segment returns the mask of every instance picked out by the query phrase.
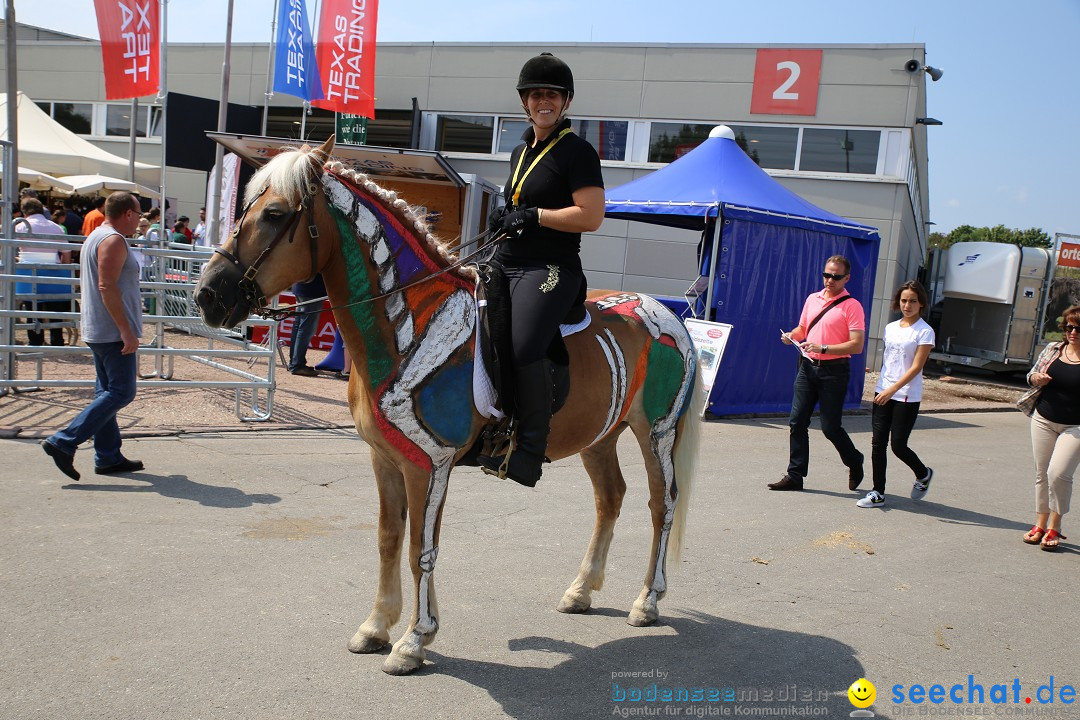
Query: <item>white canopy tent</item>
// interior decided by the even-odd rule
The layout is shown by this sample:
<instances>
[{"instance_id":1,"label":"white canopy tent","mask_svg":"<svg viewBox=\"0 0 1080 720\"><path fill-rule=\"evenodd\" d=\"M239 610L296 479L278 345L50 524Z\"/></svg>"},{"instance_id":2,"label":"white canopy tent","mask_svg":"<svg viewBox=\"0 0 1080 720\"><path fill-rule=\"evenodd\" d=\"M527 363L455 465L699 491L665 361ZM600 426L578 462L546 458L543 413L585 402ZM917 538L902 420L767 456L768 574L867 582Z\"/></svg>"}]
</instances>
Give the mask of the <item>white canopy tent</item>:
<instances>
[{"instance_id":1,"label":"white canopy tent","mask_svg":"<svg viewBox=\"0 0 1080 720\"><path fill-rule=\"evenodd\" d=\"M125 180L99 175L73 175L63 177L62 181L73 188L66 194L74 194L91 195L98 194L107 195L116 191L126 191L150 198L159 198L160 194L158 190L153 189Z\"/></svg>"},{"instance_id":2,"label":"white canopy tent","mask_svg":"<svg viewBox=\"0 0 1080 720\"><path fill-rule=\"evenodd\" d=\"M36 190L54 190L62 192L66 194L72 194L75 190L74 186L69 183L47 174L34 170L20 166L18 169L18 181L26 183L32 188ZM0 163L0 177L2 177L3 165Z\"/></svg>"},{"instance_id":3,"label":"white canopy tent","mask_svg":"<svg viewBox=\"0 0 1080 720\"><path fill-rule=\"evenodd\" d=\"M57 176L105 173L111 176L127 176L129 171L129 159L109 153L70 131L55 121L37 106L33 100L20 91L17 95L18 139L18 158L20 164ZM145 185L157 186L160 181L160 166L135 162L136 181ZM0 138L8 138L7 105L9 98L7 93L0 93Z\"/></svg>"}]
</instances>

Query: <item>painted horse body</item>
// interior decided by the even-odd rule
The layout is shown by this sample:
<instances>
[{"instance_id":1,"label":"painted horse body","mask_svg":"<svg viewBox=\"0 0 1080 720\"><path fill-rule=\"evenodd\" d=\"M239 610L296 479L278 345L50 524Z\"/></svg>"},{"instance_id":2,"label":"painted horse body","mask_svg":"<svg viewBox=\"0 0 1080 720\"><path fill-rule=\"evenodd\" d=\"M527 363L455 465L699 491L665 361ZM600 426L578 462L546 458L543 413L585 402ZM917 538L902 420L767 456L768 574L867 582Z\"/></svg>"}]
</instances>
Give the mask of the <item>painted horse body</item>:
<instances>
[{"instance_id":1,"label":"painted horse body","mask_svg":"<svg viewBox=\"0 0 1080 720\"><path fill-rule=\"evenodd\" d=\"M477 315L473 272L450 267L452 260L402 200L333 162L323 167L332 147L331 141L318 150L285 152L258 172L248 189L248 206L224 252L206 265L196 295L205 320L210 325L234 324L246 316L254 294L238 291L242 275L252 277L268 297L320 271L354 367L347 394L357 430L369 445L380 498L379 525L380 572L374 608L348 645L353 652L374 652L387 645L402 608L400 556L408 518L409 562L414 581L414 610L409 626L384 663L385 671L401 675L419 668L439 626L433 581L442 511L453 463L471 447L487 421L473 406L473 380ZM648 476L653 534L644 586L627 620L636 626L653 622L666 587L665 560L670 545L678 550L696 454L698 417L704 398L699 388L692 344L680 321L657 301L643 294L591 293L588 328L566 338L571 374L570 397L552 420L547 455L553 460L579 453L595 488L596 525L579 573L559 603L562 612L583 612L591 606L591 591L601 588L607 553L626 488L615 451L621 430L631 427L643 452ZM317 232L301 231L301 240L274 245L287 231L303 224L304 212Z\"/></svg>"}]
</instances>

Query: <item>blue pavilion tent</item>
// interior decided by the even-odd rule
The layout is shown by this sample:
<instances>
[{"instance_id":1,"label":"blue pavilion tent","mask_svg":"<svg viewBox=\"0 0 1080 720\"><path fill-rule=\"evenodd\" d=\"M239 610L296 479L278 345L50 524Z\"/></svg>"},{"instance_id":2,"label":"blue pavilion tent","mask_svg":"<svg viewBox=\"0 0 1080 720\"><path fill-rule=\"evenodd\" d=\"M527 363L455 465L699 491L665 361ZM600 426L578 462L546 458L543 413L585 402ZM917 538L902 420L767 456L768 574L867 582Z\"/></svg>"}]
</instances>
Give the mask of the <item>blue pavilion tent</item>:
<instances>
[{"instance_id":1,"label":"blue pavilion tent","mask_svg":"<svg viewBox=\"0 0 1080 720\"><path fill-rule=\"evenodd\" d=\"M779 333L796 326L805 296L822 286L821 271L828 256L843 255L852 263L852 276L846 288L864 306L869 324L879 240L878 230L821 209L782 186L762 169L739 147L730 128L718 125L704 143L662 169L606 192L606 216L699 231L704 235L700 273L709 278L704 317L734 325L709 401L708 410L717 415L789 412L797 363L797 350L780 343ZM852 374L844 407L859 407L863 385L864 354L852 359ZM681 298L672 306L686 308Z\"/></svg>"}]
</instances>

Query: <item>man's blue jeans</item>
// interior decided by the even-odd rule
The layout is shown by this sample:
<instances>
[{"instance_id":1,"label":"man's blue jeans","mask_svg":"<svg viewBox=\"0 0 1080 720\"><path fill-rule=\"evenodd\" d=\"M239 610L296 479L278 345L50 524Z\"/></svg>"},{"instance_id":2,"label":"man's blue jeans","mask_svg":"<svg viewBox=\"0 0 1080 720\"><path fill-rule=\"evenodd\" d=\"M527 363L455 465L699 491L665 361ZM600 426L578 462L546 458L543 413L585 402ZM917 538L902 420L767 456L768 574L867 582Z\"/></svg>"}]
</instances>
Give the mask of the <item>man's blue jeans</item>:
<instances>
[{"instance_id":1,"label":"man's blue jeans","mask_svg":"<svg viewBox=\"0 0 1080 720\"><path fill-rule=\"evenodd\" d=\"M843 403L850 376L850 364L843 362L828 362L816 367L808 362L802 360L795 380L793 402L789 419L790 437L790 449L788 473L803 478L807 477L809 464L809 439L808 430L814 407L818 406L822 432L832 443L840 455L843 463L849 468L862 467L863 456L854 446L849 436L842 426Z\"/></svg>"},{"instance_id":2,"label":"man's blue jeans","mask_svg":"<svg viewBox=\"0 0 1080 720\"><path fill-rule=\"evenodd\" d=\"M47 441L64 452L73 455L80 444L94 437L95 465L99 467L115 464L122 461L121 447L122 443L116 416L120 410L132 402L136 394L137 366L137 354L121 355L123 342L87 343L93 353L96 372L95 398L65 429L52 435Z\"/></svg>"},{"instance_id":3,"label":"man's blue jeans","mask_svg":"<svg viewBox=\"0 0 1080 720\"><path fill-rule=\"evenodd\" d=\"M290 341L290 359L288 367L290 372L307 365L306 356L309 345L318 327L320 317L320 313L308 313L294 317ZM313 309L314 305L305 306L305 310ZM298 298L299 301L304 301L312 298Z\"/></svg>"}]
</instances>

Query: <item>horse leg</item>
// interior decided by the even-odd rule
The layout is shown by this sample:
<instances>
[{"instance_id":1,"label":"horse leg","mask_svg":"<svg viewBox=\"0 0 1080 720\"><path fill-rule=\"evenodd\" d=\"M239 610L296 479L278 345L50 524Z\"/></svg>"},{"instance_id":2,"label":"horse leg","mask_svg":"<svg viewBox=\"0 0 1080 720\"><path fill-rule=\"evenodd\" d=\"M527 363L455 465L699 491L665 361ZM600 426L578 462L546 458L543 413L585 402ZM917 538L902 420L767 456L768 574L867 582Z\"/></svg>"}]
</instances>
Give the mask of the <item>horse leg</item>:
<instances>
[{"instance_id":1,"label":"horse leg","mask_svg":"<svg viewBox=\"0 0 1080 720\"><path fill-rule=\"evenodd\" d=\"M389 644L389 630L400 618L402 604L400 556L404 535L407 501L404 479L400 470L374 448L371 455L380 499L378 542L380 568L375 601L372 611L348 644L348 649L355 653L374 653Z\"/></svg>"},{"instance_id":2,"label":"horse leg","mask_svg":"<svg viewBox=\"0 0 1080 720\"><path fill-rule=\"evenodd\" d=\"M617 456L617 441L622 429L617 429L595 445L582 451L580 456L593 484L596 520L590 542L576 579L566 591L558 606L558 611L566 613L583 613L591 607L591 592L602 588L607 557L613 536L614 525L619 515L626 487Z\"/></svg>"},{"instance_id":3,"label":"horse leg","mask_svg":"<svg viewBox=\"0 0 1080 720\"><path fill-rule=\"evenodd\" d=\"M418 468L407 469L405 480L409 501L408 506L410 534L410 564L414 579L414 610L409 627L395 644L383 667L384 672L394 675L406 675L422 667L425 657L424 647L433 641L438 629L438 613L434 587L433 573L438 551L438 541L443 505L445 500L449 474L453 464L453 454L437 460L430 474Z\"/></svg>"},{"instance_id":4,"label":"horse leg","mask_svg":"<svg viewBox=\"0 0 1080 720\"><path fill-rule=\"evenodd\" d=\"M636 600L627 620L630 625L645 626L655 622L659 615L658 602L666 593L666 556L669 536L674 516L677 497L674 482L674 452L675 432L674 427L663 435L655 435L651 426L643 422L630 423L643 454L649 483L649 506L653 527L653 535L643 589Z\"/></svg>"}]
</instances>

